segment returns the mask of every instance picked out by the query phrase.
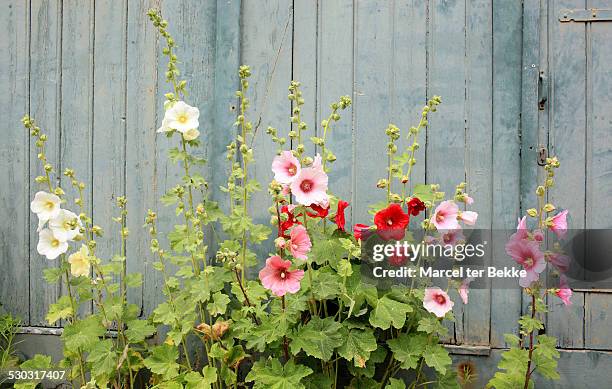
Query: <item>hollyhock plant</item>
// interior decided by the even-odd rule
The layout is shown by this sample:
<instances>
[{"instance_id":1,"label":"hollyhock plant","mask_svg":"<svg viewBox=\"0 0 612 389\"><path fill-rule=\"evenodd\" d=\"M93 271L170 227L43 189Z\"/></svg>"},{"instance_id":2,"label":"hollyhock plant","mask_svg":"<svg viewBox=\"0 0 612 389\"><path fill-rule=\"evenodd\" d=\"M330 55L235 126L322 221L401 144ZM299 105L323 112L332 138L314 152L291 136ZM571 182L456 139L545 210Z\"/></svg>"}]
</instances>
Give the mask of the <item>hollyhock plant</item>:
<instances>
[{"instance_id":1,"label":"hollyhock plant","mask_svg":"<svg viewBox=\"0 0 612 389\"><path fill-rule=\"evenodd\" d=\"M290 236L290 240L285 244L289 249L291 253L294 258L299 259L305 260L308 258L306 254L309 252L312 246L310 239L306 230L302 225L296 225L291 229Z\"/></svg>"},{"instance_id":2,"label":"hollyhock plant","mask_svg":"<svg viewBox=\"0 0 612 389\"><path fill-rule=\"evenodd\" d=\"M434 314L439 318L443 318L448 312L452 310L454 304L451 300L447 293L439 288L436 287L432 288L425 288L425 296L423 302L423 307L428 311Z\"/></svg>"},{"instance_id":3,"label":"hollyhock plant","mask_svg":"<svg viewBox=\"0 0 612 389\"><path fill-rule=\"evenodd\" d=\"M275 157L272 164L272 170L274 173L274 179L280 183L286 185L291 184L295 178L301 171L301 166L299 160L295 157L291 151L282 151L280 155Z\"/></svg>"},{"instance_id":4,"label":"hollyhock plant","mask_svg":"<svg viewBox=\"0 0 612 389\"><path fill-rule=\"evenodd\" d=\"M461 228L458 222L459 210L458 206L452 200L447 200L442 202L437 206L431 219L435 227L439 230L453 230Z\"/></svg>"},{"instance_id":5,"label":"hollyhock plant","mask_svg":"<svg viewBox=\"0 0 612 389\"><path fill-rule=\"evenodd\" d=\"M302 169L300 171L290 185L291 191L298 203L307 206L314 204L324 203L328 201L327 189L328 185L328 175L320 169L311 167Z\"/></svg>"},{"instance_id":6,"label":"hollyhock plant","mask_svg":"<svg viewBox=\"0 0 612 389\"><path fill-rule=\"evenodd\" d=\"M46 228L39 232L39 241L37 247L38 253L47 257L47 259L52 260L65 253L68 249L68 243L65 241L63 241L56 237L51 229Z\"/></svg>"},{"instance_id":7,"label":"hollyhock plant","mask_svg":"<svg viewBox=\"0 0 612 389\"><path fill-rule=\"evenodd\" d=\"M288 293L297 293L300 289L300 282L304 275L304 270L289 270L292 265L290 260L283 260L280 256L276 255L266 259L266 265L259 273L259 278L265 288L271 290L274 295L281 297Z\"/></svg>"},{"instance_id":8,"label":"hollyhock plant","mask_svg":"<svg viewBox=\"0 0 612 389\"><path fill-rule=\"evenodd\" d=\"M405 213L400 205L396 203L392 203L388 207L377 212L374 217L374 222L377 227L378 234L386 240L392 239L399 240L403 238L405 234L405 230L409 223L409 216Z\"/></svg>"},{"instance_id":9,"label":"hollyhock plant","mask_svg":"<svg viewBox=\"0 0 612 389\"><path fill-rule=\"evenodd\" d=\"M572 304L571 300L570 300L573 293L571 289L567 288L563 288L559 289L555 292L556 296L560 298L562 301L564 305L568 306Z\"/></svg>"}]
</instances>

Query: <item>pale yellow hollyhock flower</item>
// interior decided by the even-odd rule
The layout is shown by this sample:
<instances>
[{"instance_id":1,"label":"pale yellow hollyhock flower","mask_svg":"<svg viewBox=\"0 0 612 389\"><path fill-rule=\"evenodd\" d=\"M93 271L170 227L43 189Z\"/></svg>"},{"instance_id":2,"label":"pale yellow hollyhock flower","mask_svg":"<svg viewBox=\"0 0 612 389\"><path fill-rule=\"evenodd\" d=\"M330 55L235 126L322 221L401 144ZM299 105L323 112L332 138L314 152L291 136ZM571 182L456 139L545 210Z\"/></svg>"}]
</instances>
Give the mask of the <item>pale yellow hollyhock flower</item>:
<instances>
[{"instance_id":1,"label":"pale yellow hollyhock flower","mask_svg":"<svg viewBox=\"0 0 612 389\"><path fill-rule=\"evenodd\" d=\"M183 136L185 140L190 141L196 139L200 134L200 133L196 128L183 132Z\"/></svg>"},{"instance_id":2,"label":"pale yellow hollyhock flower","mask_svg":"<svg viewBox=\"0 0 612 389\"><path fill-rule=\"evenodd\" d=\"M31 204L31 211L38 215L39 221L43 223L55 217L59 214L60 210L60 199L57 195L49 193L42 191L40 191L35 194L35 196Z\"/></svg>"},{"instance_id":3,"label":"pale yellow hollyhock flower","mask_svg":"<svg viewBox=\"0 0 612 389\"><path fill-rule=\"evenodd\" d=\"M68 248L68 244L54 236L53 232L50 228L46 228L41 230L39 234L39 241L37 247L38 254L45 255L48 259L52 260L56 258L60 255L66 252Z\"/></svg>"},{"instance_id":4,"label":"pale yellow hollyhock flower","mask_svg":"<svg viewBox=\"0 0 612 389\"><path fill-rule=\"evenodd\" d=\"M68 257L68 261L71 266L71 274L76 277L83 276L88 276L90 272L90 260L89 251L86 245L82 245L80 250L72 254Z\"/></svg>"},{"instance_id":5,"label":"pale yellow hollyhock flower","mask_svg":"<svg viewBox=\"0 0 612 389\"><path fill-rule=\"evenodd\" d=\"M188 131L199 127L199 112L198 108L190 106L182 101L178 101L169 108L165 113L164 121L167 127L178 131L184 133ZM162 129L164 126L162 123Z\"/></svg>"}]
</instances>

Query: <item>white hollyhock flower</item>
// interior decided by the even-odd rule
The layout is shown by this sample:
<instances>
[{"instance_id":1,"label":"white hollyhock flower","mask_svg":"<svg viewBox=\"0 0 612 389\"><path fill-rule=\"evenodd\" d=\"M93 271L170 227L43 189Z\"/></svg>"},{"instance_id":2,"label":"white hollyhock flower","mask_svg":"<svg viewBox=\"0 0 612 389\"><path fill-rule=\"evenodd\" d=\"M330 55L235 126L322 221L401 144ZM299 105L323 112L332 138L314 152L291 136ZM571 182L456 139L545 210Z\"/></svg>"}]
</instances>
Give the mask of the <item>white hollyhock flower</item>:
<instances>
[{"instance_id":1,"label":"white hollyhock flower","mask_svg":"<svg viewBox=\"0 0 612 389\"><path fill-rule=\"evenodd\" d=\"M168 120L165 116L163 120L162 119L162 124L160 128L158 130L157 128L157 133L167 132L172 130L168 125Z\"/></svg>"},{"instance_id":2,"label":"white hollyhock flower","mask_svg":"<svg viewBox=\"0 0 612 389\"><path fill-rule=\"evenodd\" d=\"M66 252L68 248L67 242L63 242L56 238L51 230L45 227L39 234L39 241L37 247L38 253L45 256L51 260L56 259L60 255Z\"/></svg>"},{"instance_id":3,"label":"white hollyhock flower","mask_svg":"<svg viewBox=\"0 0 612 389\"><path fill-rule=\"evenodd\" d=\"M71 266L71 274L76 277L83 276L88 276L90 272L90 260L89 251L86 245L82 245L80 250L72 254L68 257L68 261Z\"/></svg>"},{"instance_id":4,"label":"white hollyhock flower","mask_svg":"<svg viewBox=\"0 0 612 389\"><path fill-rule=\"evenodd\" d=\"M200 132L196 129L194 128L187 131L183 132L183 136L185 140L190 141L196 139L200 134Z\"/></svg>"},{"instance_id":5,"label":"white hollyhock flower","mask_svg":"<svg viewBox=\"0 0 612 389\"><path fill-rule=\"evenodd\" d=\"M66 242L75 239L79 235L82 224L77 215L70 211L63 209L62 208L57 216L49 221L49 227L52 231L55 237L61 241Z\"/></svg>"},{"instance_id":6,"label":"white hollyhock flower","mask_svg":"<svg viewBox=\"0 0 612 389\"><path fill-rule=\"evenodd\" d=\"M39 219L39 227L43 224L50 219L55 217L59 214L60 210L60 199L57 195L49 193L42 191L40 191L35 194L35 196L31 204L31 211L37 215Z\"/></svg>"},{"instance_id":7,"label":"white hollyhock flower","mask_svg":"<svg viewBox=\"0 0 612 389\"><path fill-rule=\"evenodd\" d=\"M190 106L182 101L178 101L170 108L165 113L164 121L167 120L166 124L168 128L176 130L183 133L193 129L197 129L199 126L199 112L198 108ZM162 128L164 127L162 122Z\"/></svg>"}]
</instances>

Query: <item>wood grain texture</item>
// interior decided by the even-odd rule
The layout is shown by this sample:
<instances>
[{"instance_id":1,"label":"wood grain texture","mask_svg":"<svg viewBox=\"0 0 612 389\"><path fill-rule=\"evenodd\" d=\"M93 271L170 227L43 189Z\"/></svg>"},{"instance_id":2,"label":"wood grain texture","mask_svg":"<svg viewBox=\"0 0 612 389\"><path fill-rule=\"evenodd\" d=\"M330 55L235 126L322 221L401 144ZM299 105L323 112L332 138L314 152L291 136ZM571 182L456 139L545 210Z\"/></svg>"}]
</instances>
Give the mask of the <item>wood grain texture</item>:
<instances>
[{"instance_id":1,"label":"wood grain texture","mask_svg":"<svg viewBox=\"0 0 612 389\"><path fill-rule=\"evenodd\" d=\"M5 91L0 96L0 105L5 108L0 125L0 167L0 180L4 187L0 195L0 214L10 228L0 228L0 302L4 309L19 316L25 323L29 323L29 251L28 246L30 233L29 198L29 135L21 126L20 119L28 109L29 53L30 11L26 3L17 0L5 2L0 5L0 28L3 38L0 42L0 66L3 70L0 76L0 90Z\"/></svg>"}]
</instances>

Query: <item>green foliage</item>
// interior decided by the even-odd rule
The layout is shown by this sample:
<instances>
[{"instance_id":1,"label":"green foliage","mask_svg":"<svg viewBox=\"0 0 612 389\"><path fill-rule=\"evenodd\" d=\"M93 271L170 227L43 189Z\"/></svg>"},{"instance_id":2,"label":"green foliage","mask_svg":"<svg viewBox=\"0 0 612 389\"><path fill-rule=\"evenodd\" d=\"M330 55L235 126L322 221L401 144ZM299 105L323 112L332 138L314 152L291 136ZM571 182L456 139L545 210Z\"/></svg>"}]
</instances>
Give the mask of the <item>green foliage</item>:
<instances>
[{"instance_id":1,"label":"green foliage","mask_svg":"<svg viewBox=\"0 0 612 389\"><path fill-rule=\"evenodd\" d=\"M287 362L283 367L280 361L275 359L267 361L256 361L246 379L246 382L255 382L254 389L301 389L305 388L302 379L312 374L313 370L308 367L302 365L296 364L292 361Z\"/></svg>"}]
</instances>

